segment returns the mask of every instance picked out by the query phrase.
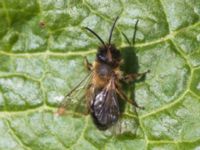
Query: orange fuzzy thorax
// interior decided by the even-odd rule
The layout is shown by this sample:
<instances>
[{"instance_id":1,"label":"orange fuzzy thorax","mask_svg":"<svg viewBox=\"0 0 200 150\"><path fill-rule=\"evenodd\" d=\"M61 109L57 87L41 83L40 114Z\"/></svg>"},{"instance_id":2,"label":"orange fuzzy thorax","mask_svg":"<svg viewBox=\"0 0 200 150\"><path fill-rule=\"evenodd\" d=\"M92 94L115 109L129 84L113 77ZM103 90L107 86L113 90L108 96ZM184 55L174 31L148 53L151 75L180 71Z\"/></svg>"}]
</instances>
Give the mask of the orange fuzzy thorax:
<instances>
[{"instance_id":1,"label":"orange fuzzy thorax","mask_svg":"<svg viewBox=\"0 0 200 150\"><path fill-rule=\"evenodd\" d=\"M113 73L116 75L116 80L120 79L122 75L122 73L119 69L119 67L115 68L113 68L109 66L105 65L103 67L102 63L100 63L96 61L93 64L94 73L92 81L92 83L96 88L100 88L100 89L105 87L109 82ZM104 71L99 71L102 70Z\"/></svg>"}]
</instances>

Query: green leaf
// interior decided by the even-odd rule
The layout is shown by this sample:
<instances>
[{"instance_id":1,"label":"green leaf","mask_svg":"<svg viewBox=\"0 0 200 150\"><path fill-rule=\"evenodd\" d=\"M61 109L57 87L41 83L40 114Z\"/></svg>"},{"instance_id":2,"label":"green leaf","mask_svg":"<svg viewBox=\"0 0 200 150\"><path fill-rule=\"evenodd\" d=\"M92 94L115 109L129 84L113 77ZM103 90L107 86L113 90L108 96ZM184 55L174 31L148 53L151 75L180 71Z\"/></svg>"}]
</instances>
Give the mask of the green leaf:
<instances>
[{"instance_id":1,"label":"green leaf","mask_svg":"<svg viewBox=\"0 0 200 150\"><path fill-rule=\"evenodd\" d=\"M137 1L127 0L96 1L88 0L81 1L75 0L28 0L0 0L0 7L0 123L0 150L53 150L76 149L87 150L104 149L108 150L115 149L134 150L200 150L200 144L200 0L160 0L156 1L148 0L141 0ZM112 40L121 51L125 59L123 67L126 73L133 71L140 72L151 70L145 79L131 84L129 89L125 88L128 95L134 94L134 98L140 106L144 106L145 110L136 109L128 103L124 105L122 117L117 124L120 128L112 128L106 131L101 131L96 128L89 115L79 114L72 109L67 111L65 115L61 116L55 115L61 97L65 94L86 75L87 71L83 64L84 56L88 57L91 62L95 59L96 50L100 43L95 37L81 27L89 27L96 32L106 41L114 19L118 15L120 16ZM121 32L126 34L129 39L133 36L134 28L137 19L139 20L135 46L129 47Z\"/></svg>"}]
</instances>

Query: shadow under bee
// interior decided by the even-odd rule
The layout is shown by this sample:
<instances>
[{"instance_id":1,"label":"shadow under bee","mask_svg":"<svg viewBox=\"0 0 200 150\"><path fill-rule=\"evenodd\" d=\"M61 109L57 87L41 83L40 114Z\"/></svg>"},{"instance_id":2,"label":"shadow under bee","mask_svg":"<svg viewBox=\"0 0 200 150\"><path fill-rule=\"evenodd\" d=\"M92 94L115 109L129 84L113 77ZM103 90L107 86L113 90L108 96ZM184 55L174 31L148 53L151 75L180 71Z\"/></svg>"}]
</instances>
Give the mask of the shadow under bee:
<instances>
[{"instance_id":1,"label":"shadow under bee","mask_svg":"<svg viewBox=\"0 0 200 150\"><path fill-rule=\"evenodd\" d=\"M130 47L125 47L121 49L122 59L123 57L123 62L121 66L122 72L123 70L124 74L127 74L138 73L139 68L138 59L138 58L135 52L135 48L132 46L128 46ZM128 83L124 83L122 84L122 88L123 88L127 95L131 94L130 97L131 99L135 99L135 93L134 95L135 88L135 84L133 84L137 81L135 81ZM120 100L121 110L122 114L124 111L126 102L122 100ZM132 107L135 109L135 108L133 105ZM128 92L131 91L131 93Z\"/></svg>"},{"instance_id":2,"label":"shadow under bee","mask_svg":"<svg viewBox=\"0 0 200 150\"><path fill-rule=\"evenodd\" d=\"M123 74L138 74L139 72L139 65L138 58L136 54L136 50L133 46L129 46L120 49L121 55L122 53L123 62L121 66L121 70L125 73ZM124 126L125 123L126 125L126 119L124 119L123 116L120 120L121 128L120 134L118 134L119 138L122 136L122 137L126 136L126 135L135 137L136 135L137 130L139 126L139 120L137 119L138 115L137 110L136 112L136 107L132 105L133 106L130 106L132 111L136 117L135 119L134 117L134 131L133 131L129 129L126 130ZM136 101L140 101L135 98L135 83L142 82L144 82L145 78L145 75L141 77L140 78L129 83L122 82L122 88L128 97L132 100L138 102ZM130 105L126 102L122 100L119 100L121 114L126 114L125 111L126 105ZM131 132L131 134L128 133ZM126 118L126 116L124 117Z\"/></svg>"}]
</instances>

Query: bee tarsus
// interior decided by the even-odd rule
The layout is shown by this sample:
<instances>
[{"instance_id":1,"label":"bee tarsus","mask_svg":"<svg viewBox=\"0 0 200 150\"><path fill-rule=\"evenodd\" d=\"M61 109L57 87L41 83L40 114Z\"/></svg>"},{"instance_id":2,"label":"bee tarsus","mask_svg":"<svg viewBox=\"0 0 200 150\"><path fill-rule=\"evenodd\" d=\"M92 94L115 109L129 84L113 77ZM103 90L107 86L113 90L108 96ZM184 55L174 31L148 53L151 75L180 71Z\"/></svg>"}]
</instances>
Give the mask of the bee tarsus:
<instances>
[{"instance_id":1,"label":"bee tarsus","mask_svg":"<svg viewBox=\"0 0 200 150\"><path fill-rule=\"evenodd\" d=\"M129 83L135 80L140 77L142 78L143 77L148 73L151 71L149 70L145 71L147 72L139 73L134 73L126 75L124 77L122 80L127 83Z\"/></svg>"},{"instance_id":2,"label":"bee tarsus","mask_svg":"<svg viewBox=\"0 0 200 150\"><path fill-rule=\"evenodd\" d=\"M123 91L119 89L118 91L117 89L117 92L121 99L126 101L131 104L140 109L144 109L142 110L146 109L143 107L138 105L134 99L129 99Z\"/></svg>"}]
</instances>

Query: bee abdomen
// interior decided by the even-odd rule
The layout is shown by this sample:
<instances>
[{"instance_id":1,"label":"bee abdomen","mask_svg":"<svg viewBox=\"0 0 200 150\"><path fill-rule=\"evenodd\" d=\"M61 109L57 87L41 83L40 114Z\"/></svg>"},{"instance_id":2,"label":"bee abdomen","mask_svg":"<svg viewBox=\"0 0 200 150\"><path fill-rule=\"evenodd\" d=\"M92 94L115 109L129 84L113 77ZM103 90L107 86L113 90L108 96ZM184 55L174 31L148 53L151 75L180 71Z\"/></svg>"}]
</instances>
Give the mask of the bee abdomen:
<instances>
[{"instance_id":1,"label":"bee abdomen","mask_svg":"<svg viewBox=\"0 0 200 150\"><path fill-rule=\"evenodd\" d=\"M108 91L104 90L100 92L96 95L96 96L91 102L91 107L90 105L91 110L91 114L95 123L96 123L97 127L98 127L101 129L106 129L110 126L114 124L118 120L120 112L119 111L119 107L117 97L114 90L110 90Z\"/></svg>"}]
</instances>

